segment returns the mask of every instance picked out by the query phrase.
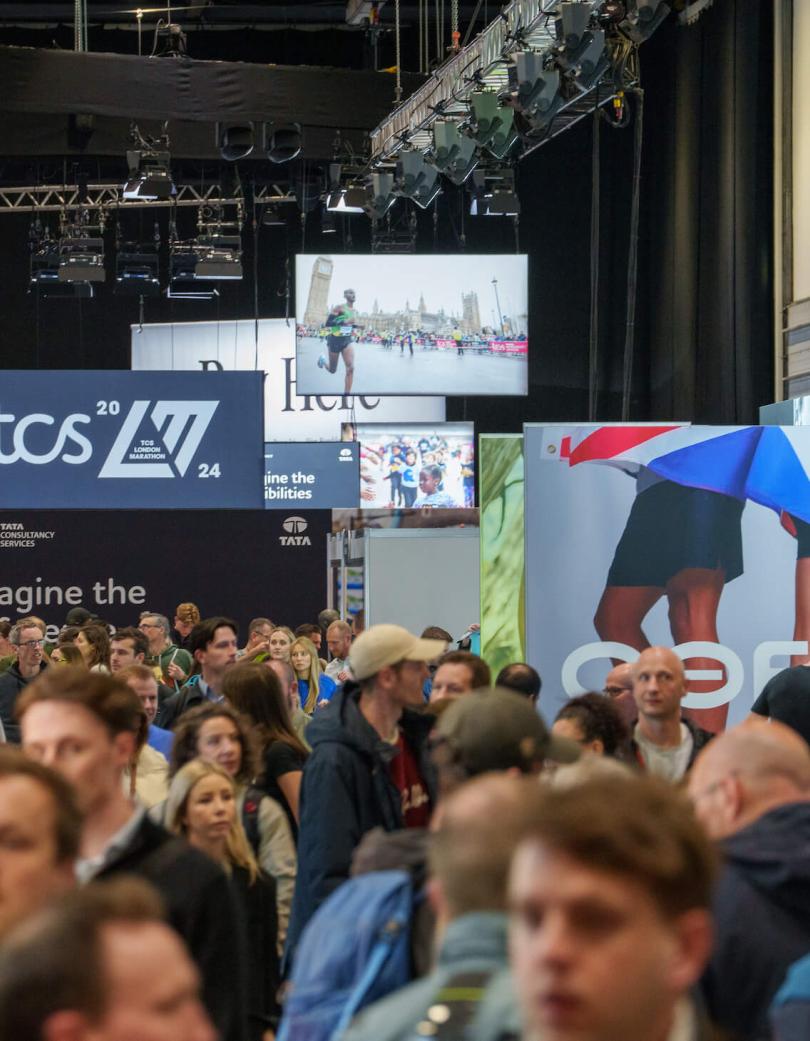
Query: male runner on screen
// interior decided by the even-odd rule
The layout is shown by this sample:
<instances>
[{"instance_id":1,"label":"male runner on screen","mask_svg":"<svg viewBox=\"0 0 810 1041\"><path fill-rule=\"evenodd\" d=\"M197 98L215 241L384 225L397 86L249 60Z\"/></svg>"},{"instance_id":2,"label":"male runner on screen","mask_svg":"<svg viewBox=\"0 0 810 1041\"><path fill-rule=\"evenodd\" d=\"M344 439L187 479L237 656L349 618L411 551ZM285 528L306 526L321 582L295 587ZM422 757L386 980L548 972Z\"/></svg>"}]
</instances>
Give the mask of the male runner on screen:
<instances>
[{"instance_id":1,"label":"male runner on screen","mask_svg":"<svg viewBox=\"0 0 810 1041\"><path fill-rule=\"evenodd\" d=\"M331 308L325 324L329 331L327 338L328 358L324 355L319 356L317 362L319 368L327 368L330 373L335 373L341 353L344 361L345 375L344 394L351 393L354 368L354 348L352 344L352 335L357 315L354 306L356 295L354 289L346 289L343 294L345 303L337 304Z\"/></svg>"}]
</instances>

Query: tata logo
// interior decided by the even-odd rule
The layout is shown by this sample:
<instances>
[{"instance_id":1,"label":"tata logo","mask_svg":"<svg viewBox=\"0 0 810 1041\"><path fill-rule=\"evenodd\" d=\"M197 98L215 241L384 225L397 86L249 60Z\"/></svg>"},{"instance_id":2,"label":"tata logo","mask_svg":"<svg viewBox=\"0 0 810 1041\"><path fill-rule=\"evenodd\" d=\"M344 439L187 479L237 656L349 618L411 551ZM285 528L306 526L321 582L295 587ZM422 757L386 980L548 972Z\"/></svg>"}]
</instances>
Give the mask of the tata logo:
<instances>
[{"instance_id":1,"label":"tata logo","mask_svg":"<svg viewBox=\"0 0 810 1041\"><path fill-rule=\"evenodd\" d=\"M282 528L287 534L279 537L280 544L283 546L310 546L311 542L310 537L304 534L308 527L308 523L305 518L298 516L292 516L286 518L282 523Z\"/></svg>"},{"instance_id":2,"label":"tata logo","mask_svg":"<svg viewBox=\"0 0 810 1041\"><path fill-rule=\"evenodd\" d=\"M164 478L183 477L200 445L218 406L219 401L157 401L150 409L151 401L134 401L99 474L99 478Z\"/></svg>"},{"instance_id":3,"label":"tata logo","mask_svg":"<svg viewBox=\"0 0 810 1041\"><path fill-rule=\"evenodd\" d=\"M353 456L352 450L347 448L342 448L339 453L339 462L349 461L351 463Z\"/></svg>"},{"instance_id":4,"label":"tata logo","mask_svg":"<svg viewBox=\"0 0 810 1041\"><path fill-rule=\"evenodd\" d=\"M47 465L60 457L63 462L75 465L87 462L92 456L92 445L86 436L76 428L81 425L90 425L91 417L82 413L74 413L63 419L56 431L56 418L44 413L33 413L19 418L12 413L3 413L0 408L0 465L8 465L21 462L33 465ZM27 434L35 427L55 428L52 446L45 451L35 452L26 443ZM41 430L36 437L41 447L42 435ZM10 442L11 451L4 451L4 446L8 447Z\"/></svg>"}]
</instances>

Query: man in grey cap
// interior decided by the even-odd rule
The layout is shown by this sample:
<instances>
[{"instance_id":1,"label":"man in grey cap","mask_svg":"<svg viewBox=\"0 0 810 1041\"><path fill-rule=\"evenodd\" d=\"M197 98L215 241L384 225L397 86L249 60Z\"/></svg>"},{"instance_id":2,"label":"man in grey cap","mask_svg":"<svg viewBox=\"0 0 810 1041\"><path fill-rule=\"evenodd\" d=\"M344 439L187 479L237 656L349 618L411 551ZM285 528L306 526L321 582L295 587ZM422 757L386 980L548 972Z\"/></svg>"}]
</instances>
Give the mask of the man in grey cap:
<instances>
[{"instance_id":1,"label":"man in grey cap","mask_svg":"<svg viewBox=\"0 0 810 1041\"><path fill-rule=\"evenodd\" d=\"M434 718L418 711L424 706L423 686L428 674L427 663L440 655L445 647L441 641L422 639L395 625L376 625L363 632L352 645L349 660L354 681L347 681L315 716L306 733L312 752L304 767L301 790L297 881L286 950L289 958L306 923L323 900L349 876L352 854L363 835L375 827L386 831L427 826L435 796L434 773L427 750L427 739Z\"/></svg>"}]
</instances>

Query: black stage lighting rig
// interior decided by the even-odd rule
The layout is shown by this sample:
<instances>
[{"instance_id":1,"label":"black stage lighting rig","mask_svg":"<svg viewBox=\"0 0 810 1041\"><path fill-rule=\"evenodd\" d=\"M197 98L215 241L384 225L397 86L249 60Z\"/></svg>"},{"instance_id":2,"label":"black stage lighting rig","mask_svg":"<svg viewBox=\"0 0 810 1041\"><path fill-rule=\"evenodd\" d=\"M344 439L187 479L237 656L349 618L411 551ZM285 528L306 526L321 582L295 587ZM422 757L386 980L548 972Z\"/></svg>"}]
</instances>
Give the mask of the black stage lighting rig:
<instances>
[{"instance_id":1,"label":"black stage lighting rig","mask_svg":"<svg viewBox=\"0 0 810 1041\"><path fill-rule=\"evenodd\" d=\"M423 154L418 150L410 148L400 152L397 158L394 185L395 194L411 199L424 210L442 191L438 170L427 162Z\"/></svg>"},{"instance_id":2,"label":"black stage lighting rig","mask_svg":"<svg viewBox=\"0 0 810 1041\"><path fill-rule=\"evenodd\" d=\"M515 188L515 176L512 168L494 168L486 171L480 168L473 172L469 185L471 195L470 216L517 216L520 212L520 204Z\"/></svg>"},{"instance_id":3,"label":"black stage lighting rig","mask_svg":"<svg viewBox=\"0 0 810 1041\"><path fill-rule=\"evenodd\" d=\"M255 130L252 122L234 124L217 122L215 133L217 147L223 159L229 162L234 162L246 158L253 152L255 144Z\"/></svg>"},{"instance_id":4,"label":"black stage lighting rig","mask_svg":"<svg viewBox=\"0 0 810 1041\"><path fill-rule=\"evenodd\" d=\"M512 107L500 104L497 93L493 90L477 90L471 96L470 101L472 113L471 128L472 136L479 146L498 159L503 159L513 147L518 139L518 135L514 128L514 111Z\"/></svg>"},{"instance_id":5,"label":"black stage lighting rig","mask_svg":"<svg viewBox=\"0 0 810 1041\"><path fill-rule=\"evenodd\" d=\"M433 150L430 158L433 165L453 183L457 185L463 184L476 166L478 159L475 140L461 129L457 121L446 119L437 119L433 125Z\"/></svg>"},{"instance_id":6,"label":"black stage lighting rig","mask_svg":"<svg viewBox=\"0 0 810 1041\"><path fill-rule=\"evenodd\" d=\"M103 237L104 219L100 212L94 219L87 211L80 211L72 221L66 219L60 222L58 279L62 282L75 283L100 283L106 281L104 241Z\"/></svg>"},{"instance_id":7,"label":"black stage lighting rig","mask_svg":"<svg viewBox=\"0 0 810 1041\"><path fill-rule=\"evenodd\" d=\"M142 134L137 125L133 122L130 128L130 147L126 152L129 174L122 191L124 200L166 200L171 198L176 192L171 177L170 166L169 140L166 123L159 139L152 139Z\"/></svg>"}]
</instances>

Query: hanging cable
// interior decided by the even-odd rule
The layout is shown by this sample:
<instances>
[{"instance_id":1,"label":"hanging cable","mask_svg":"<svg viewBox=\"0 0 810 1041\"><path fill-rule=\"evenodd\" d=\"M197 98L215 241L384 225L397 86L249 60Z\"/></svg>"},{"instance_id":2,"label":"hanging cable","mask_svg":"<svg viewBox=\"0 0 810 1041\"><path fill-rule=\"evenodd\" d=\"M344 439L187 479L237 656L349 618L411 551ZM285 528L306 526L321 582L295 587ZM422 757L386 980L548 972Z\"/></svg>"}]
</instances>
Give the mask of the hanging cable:
<instances>
[{"instance_id":1,"label":"hanging cable","mask_svg":"<svg viewBox=\"0 0 810 1041\"><path fill-rule=\"evenodd\" d=\"M423 0L419 0L418 15L419 56L419 69L420 73L424 72L424 46L423 23Z\"/></svg>"},{"instance_id":2,"label":"hanging cable","mask_svg":"<svg viewBox=\"0 0 810 1041\"><path fill-rule=\"evenodd\" d=\"M458 6L458 0L451 0L451 46L454 53L459 52L460 40L460 34L458 24L459 17Z\"/></svg>"},{"instance_id":3,"label":"hanging cable","mask_svg":"<svg viewBox=\"0 0 810 1041\"><path fill-rule=\"evenodd\" d=\"M401 34L400 11L400 0L395 0L395 37L396 59L396 81L395 102L398 106L402 99L401 70Z\"/></svg>"},{"instance_id":4,"label":"hanging cable","mask_svg":"<svg viewBox=\"0 0 810 1041\"><path fill-rule=\"evenodd\" d=\"M592 183L591 206L590 247L590 314L589 337L589 376L588 419L593 423L596 419L598 408L598 353L599 331L598 319L599 313L600 253L600 130L601 116L599 108L595 108L593 114L592 137Z\"/></svg>"},{"instance_id":5,"label":"hanging cable","mask_svg":"<svg viewBox=\"0 0 810 1041\"><path fill-rule=\"evenodd\" d=\"M638 235L640 200L640 182L642 147L644 90L639 87L634 92L636 99L634 137L633 180L628 258L626 328L623 365L622 406L621 420L626 423L629 419L634 348L638 255Z\"/></svg>"}]
</instances>

